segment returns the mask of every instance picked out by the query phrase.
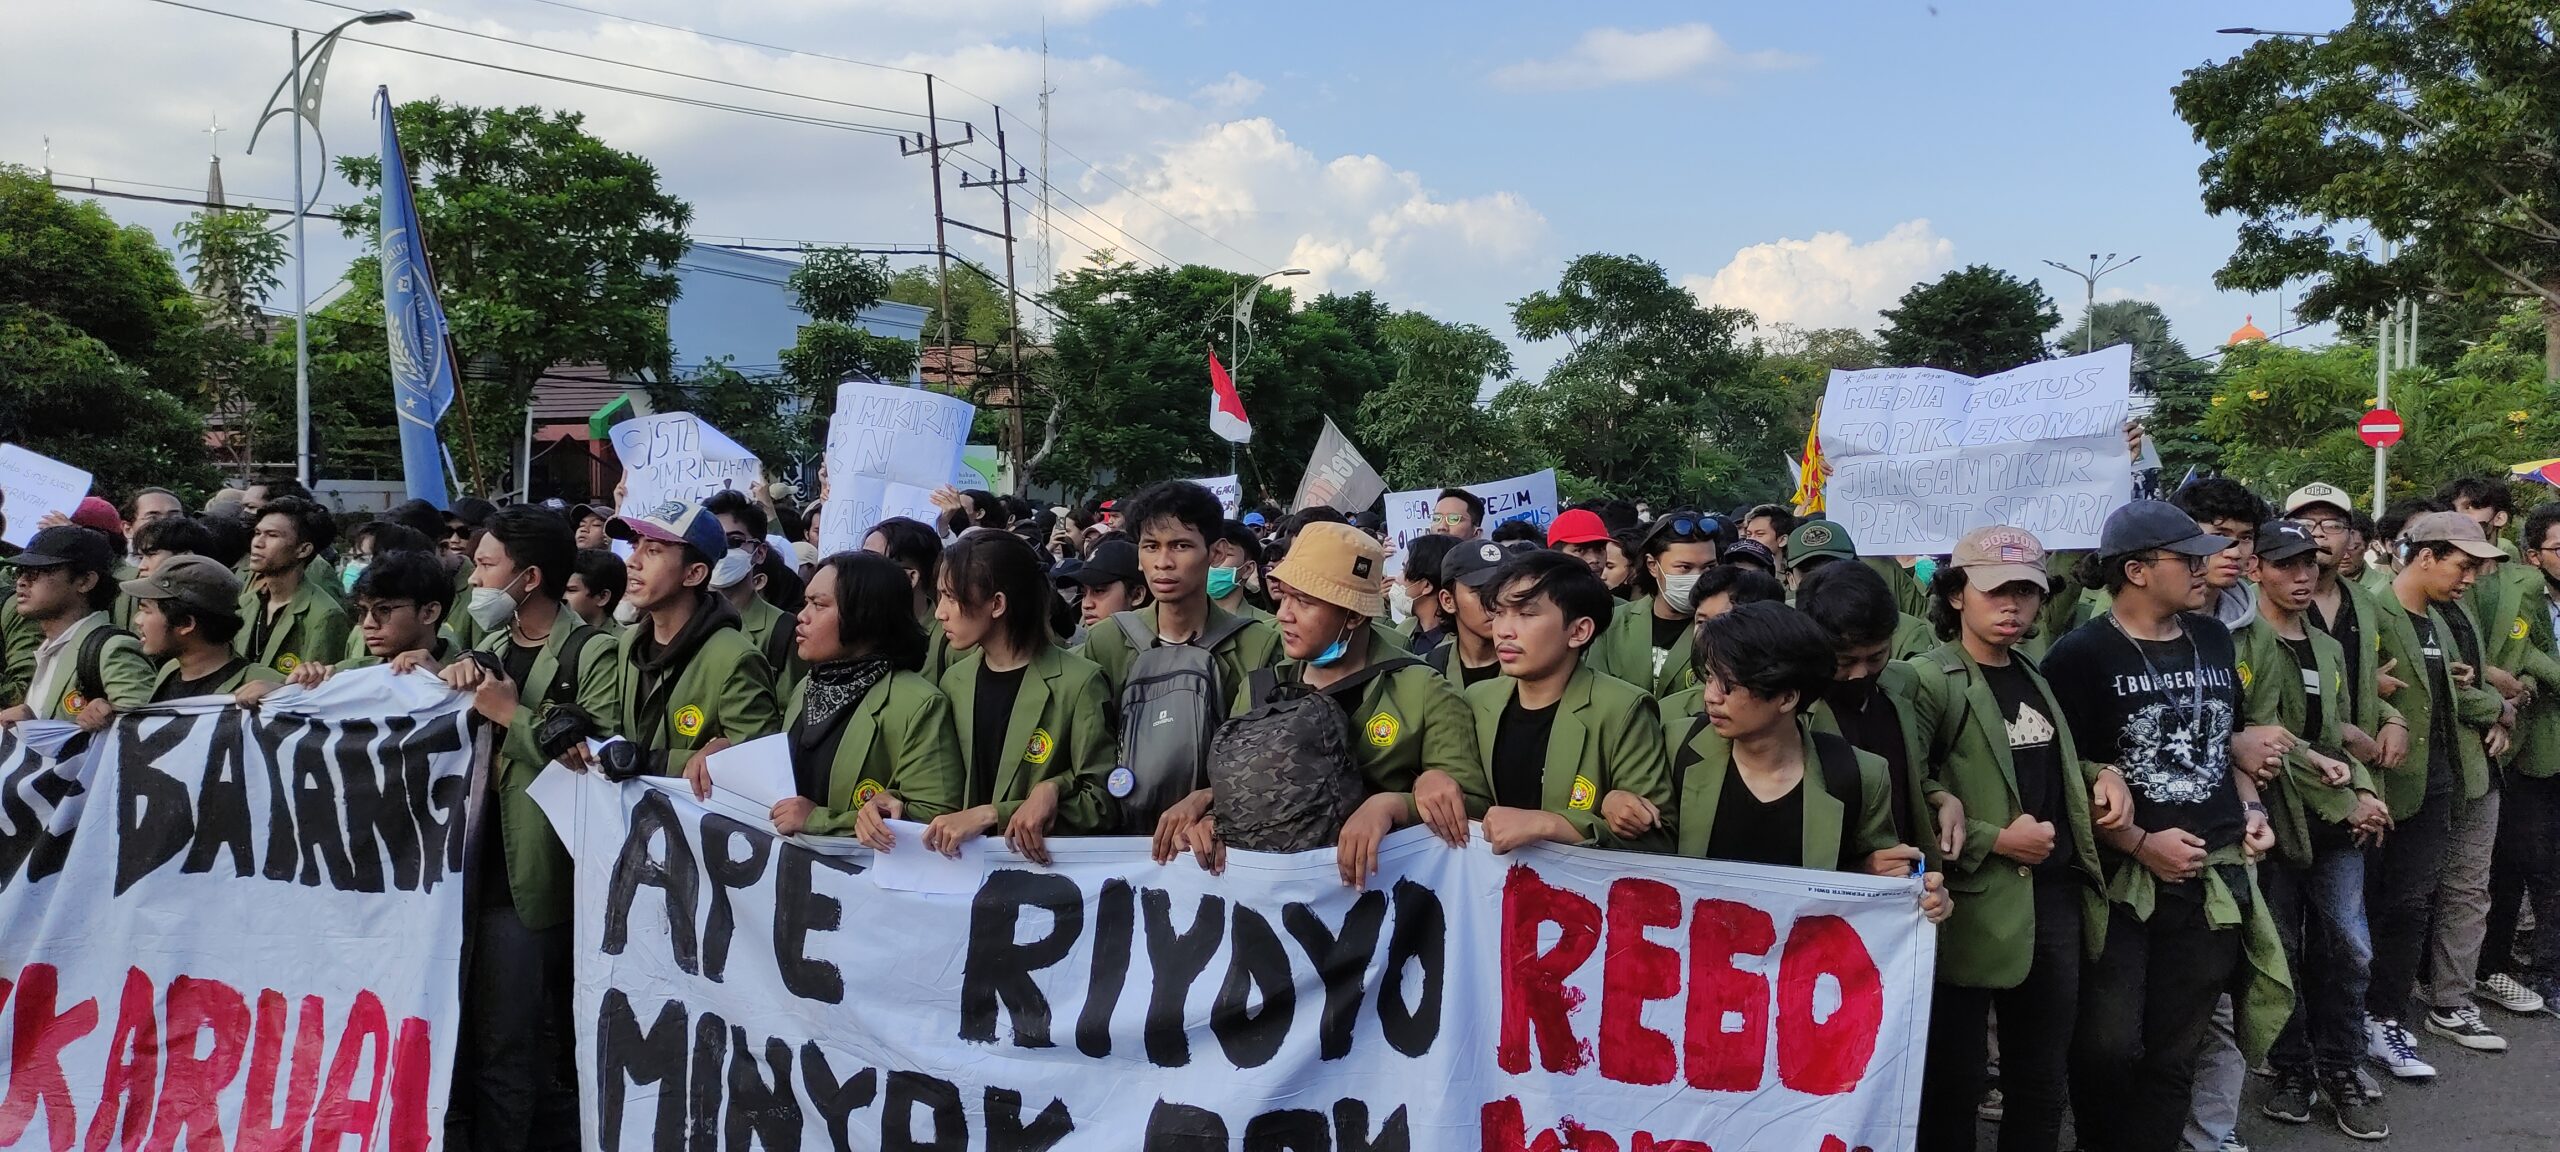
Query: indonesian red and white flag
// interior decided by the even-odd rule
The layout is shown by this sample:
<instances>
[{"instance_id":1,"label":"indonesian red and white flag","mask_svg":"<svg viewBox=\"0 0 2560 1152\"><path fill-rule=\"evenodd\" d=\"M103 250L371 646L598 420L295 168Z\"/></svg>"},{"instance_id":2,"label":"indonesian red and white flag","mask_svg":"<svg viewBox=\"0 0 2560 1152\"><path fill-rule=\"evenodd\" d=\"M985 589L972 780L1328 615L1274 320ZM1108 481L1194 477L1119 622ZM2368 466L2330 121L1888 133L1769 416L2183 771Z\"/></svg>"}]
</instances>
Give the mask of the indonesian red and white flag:
<instances>
[{"instance_id":1,"label":"indonesian red and white flag","mask_svg":"<svg viewBox=\"0 0 2560 1152\"><path fill-rule=\"evenodd\" d=\"M1229 373L1212 349L1209 353L1209 369L1212 386L1212 396L1209 419L1211 428L1219 437L1234 443L1250 442L1252 430L1249 418Z\"/></svg>"}]
</instances>

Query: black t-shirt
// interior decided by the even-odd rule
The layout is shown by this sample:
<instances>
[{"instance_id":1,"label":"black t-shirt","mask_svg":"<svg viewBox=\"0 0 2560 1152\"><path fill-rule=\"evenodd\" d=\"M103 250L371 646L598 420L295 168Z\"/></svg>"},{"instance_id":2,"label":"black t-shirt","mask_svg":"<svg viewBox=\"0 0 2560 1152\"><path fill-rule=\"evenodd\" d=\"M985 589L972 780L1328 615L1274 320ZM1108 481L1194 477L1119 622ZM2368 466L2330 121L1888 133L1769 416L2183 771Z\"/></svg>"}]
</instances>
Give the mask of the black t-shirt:
<instances>
[{"instance_id":1,"label":"black t-shirt","mask_svg":"<svg viewBox=\"0 0 2560 1152\"><path fill-rule=\"evenodd\" d=\"M509 679L517 685L520 697L529 706L539 703L538 692L548 690L548 685L532 686L525 683L544 645L538 643L529 646L510 640L502 656L502 665Z\"/></svg>"},{"instance_id":2,"label":"black t-shirt","mask_svg":"<svg viewBox=\"0 0 2560 1152\"><path fill-rule=\"evenodd\" d=\"M2055 827L2055 848L2038 867L2049 869L2067 868L2076 850L2064 789L2077 781L2068 781L2060 752L2059 731L2031 677L2020 661L2013 659L2008 665L1980 667L2000 710L2021 802L2026 813Z\"/></svg>"},{"instance_id":3,"label":"black t-shirt","mask_svg":"<svg viewBox=\"0 0 2560 1152\"><path fill-rule=\"evenodd\" d=\"M1557 705L1536 709L1523 708L1515 693L1501 716L1491 755L1491 771L1495 805L1534 811L1543 807L1543 773Z\"/></svg>"},{"instance_id":4,"label":"black t-shirt","mask_svg":"<svg viewBox=\"0 0 2560 1152\"><path fill-rule=\"evenodd\" d=\"M1891 792L1891 811L1896 838L1902 843L1917 844L1923 842L1911 827L1911 768L1897 708L1888 695L1870 683L1853 695L1836 683L1825 697L1843 738L1855 748L1875 754L1886 761Z\"/></svg>"},{"instance_id":5,"label":"black t-shirt","mask_svg":"<svg viewBox=\"0 0 2560 1152\"><path fill-rule=\"evenodd\" d=\"M245 659L234 657L207 676L191 680L180 676L174 676L162 683L151 699L154 703L184 699L196 696L228 693L219 687L244 670L248 663Z\"/></svg>"},{"instance_id":6,"label":"black t-shirt","mask_svg":"<svg viewBox=\"0 0 2560 1152\"><path fill-rule=\"evenodd\" d=\"M2323 619L2316 603L2310 608L2309 615L2312 621L2339 642L2343 649L2343 669L2345 684L2354 685L2360 682L2362 653L2361 630L2363 625L2358 616L2353 595L2341 586L2338 610L2333 619ZM2349 722L2351 718L2342 714L2341 723Z\"/></svg>"},{"instance_id":7,"label":"black t-shirt","mask_svg":"<svg viewBox=\"0 0 2560 1152\"><path fill-rule=\"evenodd\" d=\"M1680 635L1692 625L1692 618L1685 615L1664 620L1658 614L1651 617L1651 642L1653 675L1658 678L1666 666L1684 656L1677 650Z\"/></svg>"},{"instance_id":8,"label":"black t-shirt","mask_svg":"<svg viewBox=\"0 0 2560 1152\"><path fill-rule=\"evenodd\" d=\"M2325 727L2326 704L2314 648L2307 634L2302 639L2277 638L2291 654L2299 669L2306 710L2302 736L2316 740Z\"/></svg>"},{"instance_id":9,"label":"black t-shirt","mask_svg":"<svg viewBox=\"0 0 2560 1152\"><path fill-rule=\"evenodd\" d=\"M1457 659L1460 665L1460 676L1463 685L1468 686L1490 680L1501 674L1501 667L1498 661L1486 665L1480 668L1465 665L1464 660L1454 656L1454 647L1452 659Z\"/></svg>"},{"instance_id":10,"label":"black t-shirt","mask_svg":"<svg viewBox=\"0 0 2560 1152\"><path fill-rule=\"evenodd\" d=\"M998 774L1008 755L1017 752L1007 746L1007 728L1027 666L1000 672L981 667L978 673L972 719L972 749L966 807L975 807L992 803Z\"/></svg>"},{"instance_id":11,"label":"black t-shirt","mask_svg":"<svg viewBox=\"0 0 2560 1152\"><path fill-rule=\"evenodd\" d=\"M2246 820L2230 765L2230 743L2239 715L2234 646L2228 629L2210 616L2186 613L2176 619L2184 634L2167 642L2138 642L2125 635L2109 613L2080 626L2055 644L2041 665L2083 758L2119 766L2135 802L2135 824L2151 832L2177 827L2201 838L2209 852L2240 842Z\"/></svg>"},{"instance_id":12,"label":"black t-shirt","mask_svg":"<svg viewBox=\"0 0 2560 1152\"><path fill-rule=\"evenodd\" d=\"M1803 867L1803 819L1805 780L1801 778L1783 797L1763 803L1747 786L1739 769L1729 765L1720 793L1706 853L1706 858L1792 867ZM1818 763L1805 764L1806 775L1820 771Z\"/></svg>"},{"instance_id":13,"label":"black t-shirt","mask_svg":"<svg viewBox=\"0 0 2560 1152\"><path fill-rule=\"evenodd\" d=\"M2460 738L2454 694L2447 665L2449 656L2427 613L2408 613L2419 641L2431 704L2431 728L2429 739L2427 792L2434 795L2449 790L2456 772L2454 740Z\"/></svg>"}]
</instances>

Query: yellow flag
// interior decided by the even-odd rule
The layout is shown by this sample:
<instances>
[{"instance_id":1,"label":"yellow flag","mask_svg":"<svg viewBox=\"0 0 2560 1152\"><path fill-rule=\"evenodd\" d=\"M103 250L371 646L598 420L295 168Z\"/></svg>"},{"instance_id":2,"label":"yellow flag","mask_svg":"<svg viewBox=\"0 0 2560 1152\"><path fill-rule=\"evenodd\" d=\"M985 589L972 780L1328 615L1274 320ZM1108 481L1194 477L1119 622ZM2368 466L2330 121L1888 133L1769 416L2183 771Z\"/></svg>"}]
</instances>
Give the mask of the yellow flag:
<instances>
[{"instance_id":1,"label":"yellow flag","mask_svg":"<svg viewBox=\"0 0 2560 1152\"><path fill-rule=\"evenodd\" d=\"M1808 431L1800 461L1799 484L1791 499L1798 516L1824 511L1823 488L1831 471L1823 458L1819 440L1819 403Z\"/></svg>"}]
</instances>

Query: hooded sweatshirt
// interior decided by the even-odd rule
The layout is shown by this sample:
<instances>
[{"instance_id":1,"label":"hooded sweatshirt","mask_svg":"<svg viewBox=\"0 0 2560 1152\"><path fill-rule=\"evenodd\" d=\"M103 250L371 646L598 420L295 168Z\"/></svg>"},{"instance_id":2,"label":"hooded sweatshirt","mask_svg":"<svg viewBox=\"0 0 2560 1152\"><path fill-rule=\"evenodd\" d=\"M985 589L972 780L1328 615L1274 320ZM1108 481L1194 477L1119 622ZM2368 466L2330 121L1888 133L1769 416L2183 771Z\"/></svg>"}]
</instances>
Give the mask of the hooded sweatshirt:
<instances>
[{"instance_id":1,"label":"hooded sweatshirt","mask_svg":"<svg viewBox=\"0 0 2560 1152\"><path fill-rule=\"evenodd\" d=\"M741 619L735 608L723 597L708 591L698 592L695 611L673 641L662 646L656 641L654 630L644 623L636 627L630 643L631 660L639 672L639 700L634 714L627 718L627 731L647 737L663 728L668 702L668 688L708 638L722 629L741 629Z\"/></svg>"}]
</instances>

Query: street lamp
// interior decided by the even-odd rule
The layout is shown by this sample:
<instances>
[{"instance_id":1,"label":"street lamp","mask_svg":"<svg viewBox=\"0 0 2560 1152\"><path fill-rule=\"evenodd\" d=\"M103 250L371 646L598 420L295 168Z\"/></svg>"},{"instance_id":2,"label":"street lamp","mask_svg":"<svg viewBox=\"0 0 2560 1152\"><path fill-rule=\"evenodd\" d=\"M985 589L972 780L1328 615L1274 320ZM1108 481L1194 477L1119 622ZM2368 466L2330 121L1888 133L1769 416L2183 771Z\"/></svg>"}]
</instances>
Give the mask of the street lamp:
<instances>
[{"instance_id":1,"label":"street lamp","mask_svg":"<svg viewBox=\"0 0 2560 1152\"><path fill-rule=\"evenodd\" d=\"M2309 40L2333 39L2334 33L2314 33L2271 30L2249 27L2217 28L2218 34L2281 38L2295 38Z\"/></svg>"},{"instance_id":2,"label":"street lamp","mask_svg":"<svg viewBox=\"0 0 2560 1152\"><path fill-rule=\"evenodd\" d=\"M1232 296L1229 312L1230 326L1230 377L1241 395L1241 381L1246 352L1242 342L1251 333L1251 310L1261 284L1275 277L1291 277L1309 275L1311 270L1301 267L1290 267L1267 272L1255 278L1247 285L1239 287ZM1230 443L1231 473L1234 469L1235 448ZM1214 323L1213 315L1207 323Z\"/></svg>"},{"instance_id":3,"label":"street lamp","mask_svg":"<svg viewBox=\"0 0 2560 1152\"><path fill-rule=\"evenodd\" d=\"M2142 258L2138 255L2117 262L2116 253L2108 253L2103 259L2095 253L2089 255L2087 271L2047 259L2043 263L2084 279L2086 291L2086 306L2084 310L2084 354L2094 351L2094 290L2097 280L2107 274L2122 269Z\"/></svg>"},{"instance_id":4,"label":"street lamp","mask_svg":"<svg viewBox=\"0 0 2560 1152\"><path fill-rule=\"evenodd\" d=\"M290 114L309 124L322 149L322 185L327 171L325 137L321 135L319 112L326 72L334 45L345 30L356 25L381 25L411 21L415 17L405 10L388 9L369 12L341 22L320 37L308 55L301 49L299 28L290 32L290 65L288 73L273 92L244 153L253 153L258 135L274 116ZM291 222L295 301L297 429L296 479L307 488L313 483L305 246L305 218L317 199L319 184L305 193L302 136L298 123L293 132L293 174L297 193ZM278 104L289 87L295 94L291 106Z\"/></svg>"}]
</instances>

